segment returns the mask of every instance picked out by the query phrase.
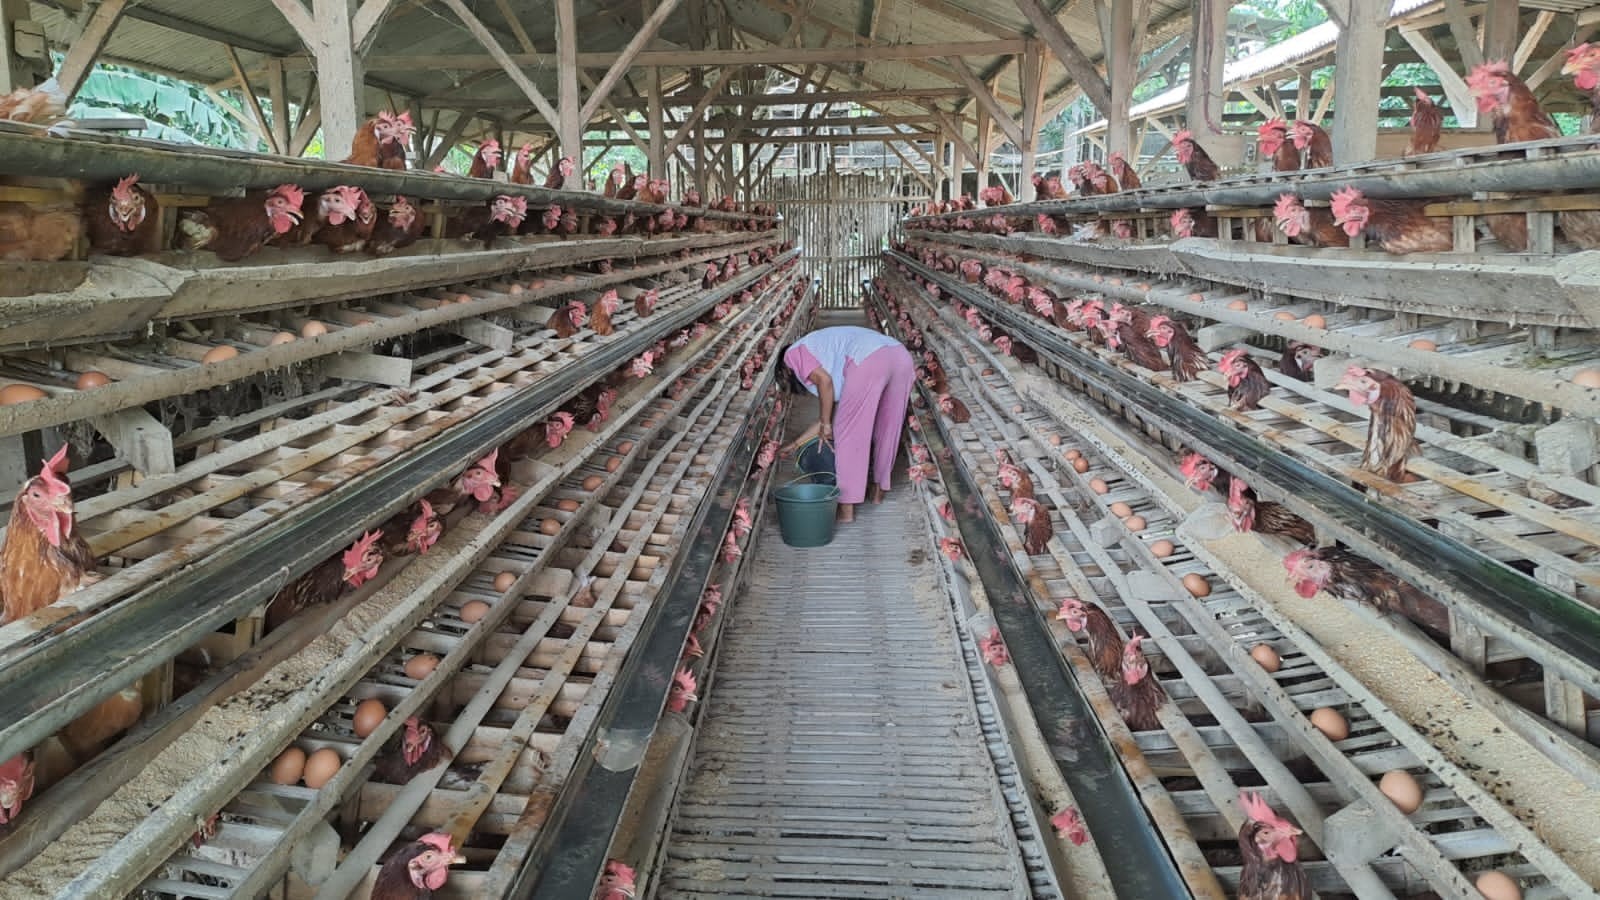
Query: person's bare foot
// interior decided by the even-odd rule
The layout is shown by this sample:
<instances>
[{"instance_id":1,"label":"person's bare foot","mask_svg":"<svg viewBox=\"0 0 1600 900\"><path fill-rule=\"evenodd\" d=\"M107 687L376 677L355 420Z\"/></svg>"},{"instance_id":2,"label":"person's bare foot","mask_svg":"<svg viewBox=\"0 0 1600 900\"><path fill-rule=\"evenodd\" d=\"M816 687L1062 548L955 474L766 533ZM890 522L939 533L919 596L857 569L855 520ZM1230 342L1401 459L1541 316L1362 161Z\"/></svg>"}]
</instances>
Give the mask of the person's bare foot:
<instances>
[{"instance_id":1,"label":"person's bare foot","mask_svg":"<svg viewBox=\"0 0 1600 900\"><path fill-rule=\"evenodd\" d=\"M854 522L855 508L854 504L841 504L838 508L836 521L841 524Z\"/></svg>"},{"instance_id":2,"label":"person's bare foot","mask_svg":"<svg viewBox=\"0 0 1600 900\"><path fill-rule=\"evenodd\" d=\"M881 504L885 495L885 491L881 487L873 486L869 492L868 500L871 504L876 505Z\"/></svg>"}]
</instances>

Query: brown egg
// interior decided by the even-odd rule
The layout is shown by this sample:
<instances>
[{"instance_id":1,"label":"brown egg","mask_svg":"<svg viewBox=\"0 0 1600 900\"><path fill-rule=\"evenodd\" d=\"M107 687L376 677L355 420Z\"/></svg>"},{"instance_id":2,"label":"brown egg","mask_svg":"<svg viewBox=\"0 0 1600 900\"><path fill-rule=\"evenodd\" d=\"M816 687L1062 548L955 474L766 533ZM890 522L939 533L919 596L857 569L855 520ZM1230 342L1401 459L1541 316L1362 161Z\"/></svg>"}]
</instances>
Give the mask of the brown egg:
<instances>
[{"instance_id":1,"label":"brown egg","mask_svg":"<svg viewBox=\"0 0 1600 900\"><path fill-rule=\"evenodd\" d=\"M985 377L991 376L995 373L992 367L986 367L982 370L981 375Z\"/></svg>"},{"instance_id":2,"label":"brown egg","mask_svg":"<svg viewBox=\"0 0 1600 900\"><path fill-rule=\"evenodd\" d=\"M208 350L202 358L201 362L208 364L232 359L238 356L238 350L230 345L219 345Z\"/></svg>"},{"instance_id":3,"label":"brown egg","mask_svg":"<svg viewBox=\"0 0 1600 900\"><path fill-rule=\"evenodd\" d=\"M404 672L407 677L416 680L422 680L432 673L440 661L439 657L431 653L420 653L407 660L404 666Z\"/></svg>"},{"instance_id":4,"label":"brown egg","mask_svg":"<svg viewBox=\"0 0 1600 900\"><path fill-rule=\"evenodd\" d=\"M1019 414L1023 412L1023 406L1020 404L1015 404L1012 408L1012 413Z\"/></svg>"},{"instance_id":5,"label":"brown egg","mask_svg":"<svg viewBox=\"0 0 1600 900\"><path fill-rule=\"evenodd\" d=\"M1421 351L1432 352L1438 350L1438 345L1433 341L1425 339L1417 339L1409 342L1408 347Z\"/></svg>"},{"instance_id":6,"label":"brown egg","mask_svg":"<svg viewBox=\"0 0 1600 900\"><path fill-rule=\"evenodd\" d=\"M1270 673L1278 671L1281 667L1281 657L1270 645L1262 643L1254 646L1250 652L1251 657L1261 668Z\"/></svg>"},{"instance_id":7,"label":"brown egg","mask_svg":"<svg viewBox=\"0 0 1600 900\"><path fill-rule=\"evenodd\" d=\"M1248 302L1242 299L1237 299L1228 303L1226 308L1230 310L1243 311L1248 309Z\"/></svg>"},{"instance_id":8,"label":"brown egg","mask_svg":"<svg viewBox=\"0 0 1600 900\"><path fill-rule=\"evenodd\" d=\"M1291 321L1295 319L1293 313L1286 311L1279 311L1274 314L1274 319L1281 321Z\"/></svg>"},{"instance_id":9,"label":"brown egg","mask_svg":"<svg viewBox=\"0 0 1600 900\"><path fill-rule=\"evenodd\" d=\"M281 331L276 333L269 339L268 346L277 346L289 343L295 341L297 338L295 334L287 331Z\"/></svg>"},{"instance_id":10,"label":"brown egg","mask_svg":"<svg viewBox=\"0 0 1600 900\"><path fill-rule=\"evenodd\" d=\"M576 511L581 505L578 501L570 498L566 498L558 501L556 505L557 509L562 511L571 512Z\"/></svg>"},{"instance_id":11,"label":"brown egg","mask_svg":"<svg viewBox=\"0 0 1600 900\"><path fill-rule=\"evenodd\" d=\"M1600 369L1592 368L1588 368L1579 371L1571 377L1571 381L1577 385L1589 388L1600 388Z\"/></svg>"},{"instance_id":12,"label":"brown egg","mask_svg":"<svg viewBox=\"0 0 1600 900\"><path fill-rule=\"evenodd\" d=\"M1332 708L1323 707L1313 711L1309 717L1311 724L1332 741L1340 741L1346 739L1349 735L1349 725L1344 716Z\"/></svg>"},{"instance_id":13,"label":"brown egg","mask_svg":"<svg viewBox=\"0 0 1600 900\"><path fill-rule=\"evenodd\" d=\"M622 460L620 457L609 457L604 465L607 472L614 472L620 467Z\"/></svg>"},{"instance_id":14,"label":"brown egg","mask_svg":"<svg viewBox=\"0 0 1600 900\"><path fill-rule=\"evenodd\" d=\"M1321 329L1326 328L1326 320L1321 314L1312 314L1305 317L1303 322L1307 327Z\"/></svg>"},{"instance_id":15,"label":"brown egg","mask_svg":"<svg viewBox=\"0 0 1600 900\"><path fill-rule=\"evenodd\" d=\"M603 484L605 480L602 476L596 475L591 475L584 479L582 483L582 488L586 491L592 491L597 489Z\"/></svg>"},{"instance_id":16,"label":"brown egg","mask_svg":"<svg viewBox=\"0 0 1600 900\"><path fill-rule=\"evenodd\" d=\"M39 399L43 399L48 396L44 391L30 385L16 384L10 384L0 389L0 406L7 406Z\"/></svg>"},{"instance_id":17,"label":"brown egg","mask_svg":"<svg viewBox=\"0 0 1600 900\"><path fill-rule=\"evenodd\" d=\"M468 294L464 293L460 293L455 296L455 302L459 304L471 302L474 298Z\"/></svg>"},{"instance_id":18,"label":"brown egg","mask_svg":"<svg viewBox=\"0 0 1600 900\"><path fill-rule=\"evenodd\" d=\"M1125 502L1118 501L1111 504L1109 510L1114 517L1123 518L1130 516L1132 513L1131 507Z\"/></svg>"},{"instance_id":19,"label":"brown egg","mask_svg":"<svg viewBox=\"0 0 1600 900\"><path fill-rule=\"evenodd\" d=\"M1082 456L1081 450L1075 449L1068 449L1064 454L1065 458L1069 460L1076 460Z\"/></svg>"},{"instance_id":20,"label":"brown egg","mask_svg":"<svg viewBox=\"0 0 1600 900\"><path fill-rule=\"evenodd\" d=\"M1168 558L1175 550L1175 546L1171 540L1162 539L1152 543L1150 546L1151 553L1158 558Z\"/></svg>"},{"instance_id":21,"label":"brown egg","mask_svg":"<svg viewBox=\"0 0 1600 900\"><path fill-rule=\"evenodd\" d=\"M307 760L307 754L297 746L290 746L277 756L270 765L268 771L269 780L278 785L291 785L300 782Z\"/></svg>"},{"instance_id":22,"label":"brown egg","mask_svg":"<svg viewBox=\"0 0 1600 900\"><path fill-rule=\"evenodd\" d=\"M1144 517L1136 515L1130 515L1123 519L1123 523L1131 532L1136 533L1142 532L1147 527L1147 523Z\"/></svg>"},{"instance_id":23,"label":"brown egg","mask_svg":"<svg viewBox=\"0 0 1600 900\"><path fill-rule=\"evenodd\" d=\"M303 779L306 786L313 789L319 789L335 776L342 765L342 759L333 748L324 748L314 752L307 758L304 769Z\"/></svg>"},{"instance_id":24,"label":"brown egg","mask_svg":"<svg viewBox=\"0 0 1600 900\"><path fill-rule=\"evenodd\" d=\"M525 289L523 285L519 283L511 283L506 290L506 293L512 295L519 295L524 293Z\"/></svg>"},{"instance_id":25,"label":"brown egg","mask_svg":"<svg viewBox=\"0 0 1600 900\"><path fill-rule=\"evenodd\" d=\"M1495 870L1491 870L1478 875L1474 884L1479 893L1483 895L1486 900L1521 900L1522 892L1517 882L1502 872Z\"/></svg>"},{"instance_id":26,"label":"brown egg","mask_svg":"<svg viewBox=\"0 0 1600 900\"><path fill-rule=\"evenodd\" d=\"M357 706L353 716L352 727L355 734L359 737L366 737L376 730L388 714L388 709L382 701L375 698L370 698L363 701Z\"/></svg>"},{"instance_id":27,"label":"brown egg","mask_svg":"<svg viewBox=\"0 0 1600 900\"><path fill-rule=\"evenodd\" d=\"M471 624L480 621L490 610L490 604L481 600L470 600L461 607L459 614L462 621Z\"/></svg>"},{"instance_id":28,"label":"brown egg","mask_svg":"<svg viewBox=\"0 0 1600 900\"><path fill-rule=\"evenodd\" d=\"M1108 493L1109 487L1107 483L1103 480L1098 478L1090 479L1089 486L1092 492L1101 495Z\"/></svg>"},{"instance_id":29,"label":"brown egg","mask_svg":"<svg viewBox=\"0 0 1600 900\"><path fill-rule=\"evenodd\" d=\"M86 390L110 384L112 379L100 371L86 371L77 378L75 385L77 390Z\"/></svg>"},{"instance_id":30,"label":"brown egg","mask_svg":"<svg viewBox=\"0 0 1600 900\"><path fill-rule=\"evenodd\" d=\"M554 518L546 518L540 521L540 532L545 535L552 536L560 533L562 525L560 521Z\"/></svg>"},{"instance_id":31,"label":"brown egg","mask_svg":"<svg viewBox=\"0 0 1600 900\"><path fill-rule=\"evenodd\" d=\"M301 337L311 338L328 334L328 327L322 322L315 320L310 320L303 324L300 330Z\"/></svg>"},{"instance_id":32,"label":"brown egg","mask_svg":"<svg viewBox=\"0 0 1600 900\"><path fill-rule=\"evenodd\" d=\"M1063 442L1059 434L1051 434L1046 438L1051 446L1059 446ZM1072 458L1069 454L1068 458Z\"/></svg>"},{"instance_id":33,"label":"brown egg","mask_svg":"<svg viewBox=\"0 0 1600 900\"><path fill-rule=\"evenodd\" d=\"M1107 284L1114 286L1120 286L1123 282L1121 278L1113 277L1107 280Z\"/></svg>"},{"instance_id":34,"label":"brown egg","mask_svg":"<svg viewBox=\"0 0 1600 900\"><path fill-rule=\"evenodd\" d=\"M1204 302L1205 298L1203 294L1199 292L1193 292L1189 294L1187 299L1194 302Z\"/></svg>"},{"instance_id":35,"label":"brown egg","mask_svg":"<svg viewBox=\"0 0 1600 900\"><path fill-rule=\"evenodd\" d=\"M1182 586L1194 597L1201 598L1208 596L1213 591L1209 582L1203 575L1197 573L1189 573L1182 578Z\"/></svg>"},{"instance_id":36,"label":"brown egg","mask_svg":"<svg viewBox=\"0 0 1600 900\"><path fill-rule=\"evenodd\" d=\"M616 452L623 455L630 453L634 446L634 442L630 441L623 441L617 445Z\"/></svg>"},{"instance_id":37,"label":"brown egg","mask_svg":"<svg viewBox=\"0 0 1600 900\"><path fill-rule=\"evenodd\" d=\"M1423 803L1423 788L1410 773L1403 770L1393 770L1384 774L1379 783L1379 790L1404 814L1409 815L1417 810Z\"/></svg>"},{"instance_id":38,"label":"brown egg","mask_svg":"<svg viewBox=\"0 0 1600 900\"><path fill-rule=\"evenodd\" d=\"M502 571L495 576L492 583L495 590L503 593L511 588L517 579L517 575L509 571Z\"/></svg>"},{"instance_id":39,"label":"brown egg","mask_svg":"<svg viewBox=\"0 0 1600 900\"><path fill-rule=\"evenodd\" d=\"M1072 461L1072 466L1075 472L1082 474L1088 471L1090 467L1088 461L1081 457Z\"/></svg>"}]
</instances>

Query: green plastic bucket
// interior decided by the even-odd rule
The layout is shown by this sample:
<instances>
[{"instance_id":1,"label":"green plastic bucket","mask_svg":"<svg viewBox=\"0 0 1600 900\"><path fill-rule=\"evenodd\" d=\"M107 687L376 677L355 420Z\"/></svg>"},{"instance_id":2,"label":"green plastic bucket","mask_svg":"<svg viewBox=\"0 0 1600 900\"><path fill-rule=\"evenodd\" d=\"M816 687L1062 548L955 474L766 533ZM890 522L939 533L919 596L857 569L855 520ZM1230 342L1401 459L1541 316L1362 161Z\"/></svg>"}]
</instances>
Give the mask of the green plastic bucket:
<instances>
[{"instance_id":1,"label":"green plastic bucket","mask_svg":"<svg viewBox=\"0 0 1600 900\"><path fill-rule=\"evenodd\" d=\"M831 543L834 533L839 491L836 485L800 483L812 476L807 475L776 488L775 495L782 539L789 546L799 548L821 547Z\"/></svg>"}]
</instances>

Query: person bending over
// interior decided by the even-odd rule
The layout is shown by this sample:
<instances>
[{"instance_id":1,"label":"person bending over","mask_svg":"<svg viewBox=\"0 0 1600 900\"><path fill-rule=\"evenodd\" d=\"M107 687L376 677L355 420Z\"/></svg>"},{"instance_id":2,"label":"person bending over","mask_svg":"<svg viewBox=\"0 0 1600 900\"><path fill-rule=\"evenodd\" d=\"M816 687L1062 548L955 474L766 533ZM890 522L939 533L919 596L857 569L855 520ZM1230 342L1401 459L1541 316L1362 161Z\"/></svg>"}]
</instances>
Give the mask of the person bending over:
<instances>
[{"instance_id":1,"label":"person bending over","mask_svg":"<svg viewBox=\"0 0 1600 900\"><path fill-rule=\"evenodd\" d=\"M840 326L814 330L781 350L777 366L792 392L806 391L819 398L820 419L783 450L789 454L816 435L832 443L835 452L837 481L840 493L839 522L853 522L856 505L867 499L869 453L873 480L871 502L878 503L890 486L915 375L915 363L909 351L895 339L863 327Z\"/></svg>"}]
</instances>

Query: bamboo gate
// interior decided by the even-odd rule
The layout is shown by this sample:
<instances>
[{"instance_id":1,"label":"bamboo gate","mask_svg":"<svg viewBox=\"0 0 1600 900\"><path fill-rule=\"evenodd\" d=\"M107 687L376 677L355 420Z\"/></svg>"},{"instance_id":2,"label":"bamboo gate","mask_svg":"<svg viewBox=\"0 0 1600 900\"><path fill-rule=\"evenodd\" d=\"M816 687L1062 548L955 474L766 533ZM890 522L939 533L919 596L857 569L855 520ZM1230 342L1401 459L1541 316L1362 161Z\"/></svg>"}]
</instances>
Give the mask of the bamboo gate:
<instances>
[{"instance_id":1,"label":"bamboo gate","mask_svg":"<svg viewBox=\"0 0 1600 900\"><path fill-rule=\"evenodd\" d=\"M847 173L825 172L798 177L786 176L772 179L763 199L775 205L802 251L807 275L818 280L822 308L854 308L860 305L860 284L877 274L879 254L899 232L900 219L907 214L912 199L903 195L901 178L889 173Z\"/></svg>"}]
</instances>

